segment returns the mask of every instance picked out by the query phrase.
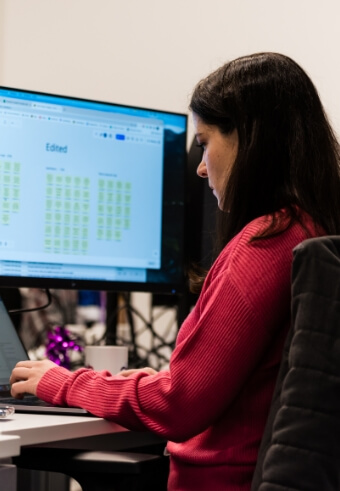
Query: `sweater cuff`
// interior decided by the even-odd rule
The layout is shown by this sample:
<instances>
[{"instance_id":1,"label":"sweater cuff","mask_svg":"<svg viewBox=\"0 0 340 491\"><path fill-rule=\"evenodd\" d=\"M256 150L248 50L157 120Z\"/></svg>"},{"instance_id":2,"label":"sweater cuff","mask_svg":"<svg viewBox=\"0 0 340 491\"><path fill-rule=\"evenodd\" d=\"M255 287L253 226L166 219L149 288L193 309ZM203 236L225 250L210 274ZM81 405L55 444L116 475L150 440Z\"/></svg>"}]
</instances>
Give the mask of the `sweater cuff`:
<instances>
[{"instance_id":1,"label":"sweater cuff","mask_svg":"<svg viewBox=\"0 0 340 491\"><path fill-rule=\"evenodd\" d=\"M67 385L68 380L72 377L72 373L64 367L56 366L46 372L40 380L37 387L37 396L45 401L54 405L67 405L66 398L66 393L65 388L68 384Z\"/></svg>"}]
</instances>

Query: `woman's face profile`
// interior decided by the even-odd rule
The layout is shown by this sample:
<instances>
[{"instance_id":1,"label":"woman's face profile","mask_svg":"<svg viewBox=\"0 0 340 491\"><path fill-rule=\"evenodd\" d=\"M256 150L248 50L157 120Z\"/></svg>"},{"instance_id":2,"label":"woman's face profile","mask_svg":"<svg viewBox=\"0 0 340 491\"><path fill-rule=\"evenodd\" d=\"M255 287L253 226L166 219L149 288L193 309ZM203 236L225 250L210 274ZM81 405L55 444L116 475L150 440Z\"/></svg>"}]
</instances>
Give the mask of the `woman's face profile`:
<instances>
[{"instance_id":1,"label":"woman's face profile","mask_svg":"<svg viewBox=\"0 0 340 491\"><path fill-rule=\"evenodd\" d=\"M209 186L217 199L219 208L223 210L223 195L226 184L238 152L238 142L239 144L238 134L236 129L228 134L224 134L216 125L206 125L198 115L192 114L197 144L202 148L203 152L202 159L197 169L197 173L200 177L208 179Z\"/></svg>"}]
</instances>

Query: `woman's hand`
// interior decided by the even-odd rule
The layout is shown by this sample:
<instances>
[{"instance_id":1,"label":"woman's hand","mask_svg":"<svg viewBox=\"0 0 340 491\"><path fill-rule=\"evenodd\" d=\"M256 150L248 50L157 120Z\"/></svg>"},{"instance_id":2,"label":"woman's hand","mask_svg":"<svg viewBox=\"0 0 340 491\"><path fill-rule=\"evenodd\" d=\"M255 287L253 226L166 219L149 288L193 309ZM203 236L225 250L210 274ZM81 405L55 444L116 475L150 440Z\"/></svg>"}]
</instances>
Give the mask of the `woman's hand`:
<instances>
[{"instance_id":1,"label":"woman's hand","mask_svg":"<svg viewBox=\"0 0 340 491\"><path fill-rule=\"evenodd\" d=\"M150 375L154 375L158 373L157 371L149 367L144 367L146 368L134 369L130 369L124 370L118 373L118 375L121 375L125 377L128 377L136 373L141 372L145 372L149 374Z\"/></svg>"},{"instance_id":2,"label":"woman's hand","mask_svg":"<svg viewBox=\"0 0 340 491\"><path fill-rule=\"evenodd\" d=\"M30 393L36 395L37 387L40 380L45 373L52 368L58 366L50 360L44 360L42 361L24 361L18 362L13 370L10 378L11 390L12 396L19 399L22 398L24 393Z\"/></svg>"}]
</instances>

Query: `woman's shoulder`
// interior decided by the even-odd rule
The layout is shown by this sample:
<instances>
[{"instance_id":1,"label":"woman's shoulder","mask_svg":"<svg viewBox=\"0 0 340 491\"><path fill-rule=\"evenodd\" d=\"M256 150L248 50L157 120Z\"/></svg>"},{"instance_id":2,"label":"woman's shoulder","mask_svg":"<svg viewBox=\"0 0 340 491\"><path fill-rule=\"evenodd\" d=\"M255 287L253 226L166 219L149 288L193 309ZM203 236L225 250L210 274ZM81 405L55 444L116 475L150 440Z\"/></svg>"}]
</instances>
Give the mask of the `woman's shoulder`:
<instances>
[{"instance_id":1,"label":"woman's shoulder","mask_svg":"<svg viewBox=\"0 0 340 491\"><path fill-rule=\"evenodd\" d=\"M254 246L264 244L275 244L276 241L270 239L277 239L278 242L283 242L290 239L295 240L305 239L318 236L325 234L321 227L315 224L311 216L301 209L295 209L294 214L288 209L284 208L274 213L258 217L249 222L232 240L226 247L246 244Z\"/></svg>"},{"instance_id":2,"label":"woman's shoulder","mask_svg":"<svg viewBox=\"0 0 340 491\"><path fill-rule=\"evenodd\" d=\"M249 262L253 263L268 260L273 264L285 260L290 261L292 258L292 251L294 247L304 240L308 238L319 236L325 234L314 223L311 217L306 213L299 210L297 217L293 220L287 209L282 209L274 215L266 215L256 218L247 224L224 248L215 262L216 272L222 268L229 268L233 265L239 267L240 263L246 264ZM272 232L270 230L273 222L273 218L276 224Z\"/></svg>"}]
</instances>

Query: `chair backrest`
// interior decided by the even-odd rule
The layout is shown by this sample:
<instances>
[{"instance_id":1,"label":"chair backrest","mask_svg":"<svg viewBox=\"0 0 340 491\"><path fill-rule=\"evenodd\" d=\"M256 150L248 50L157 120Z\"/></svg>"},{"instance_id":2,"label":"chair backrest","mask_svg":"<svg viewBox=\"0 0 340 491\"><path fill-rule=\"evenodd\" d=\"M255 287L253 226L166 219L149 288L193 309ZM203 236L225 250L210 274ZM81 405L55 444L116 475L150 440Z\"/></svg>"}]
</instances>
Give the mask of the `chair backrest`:
<instances>
[{"instance_id":1,"label":"chair backrest","mask_svg":"<svg viewBox=\"0 0 340 491\"><path fill-rule=\"evenodd\" d=\"M338 491L340 487L340 237L335 235L306 240L293 250L294 255L292 271L292 325L286 340L281 365L266 427L260 448L257 465L252 484L252 491L298 491Z\"/></svg>"}]
</instances>

